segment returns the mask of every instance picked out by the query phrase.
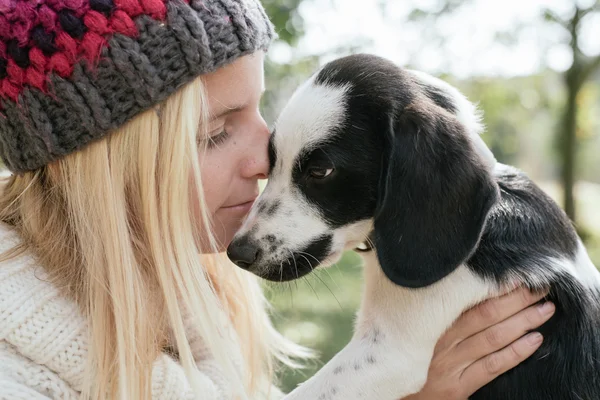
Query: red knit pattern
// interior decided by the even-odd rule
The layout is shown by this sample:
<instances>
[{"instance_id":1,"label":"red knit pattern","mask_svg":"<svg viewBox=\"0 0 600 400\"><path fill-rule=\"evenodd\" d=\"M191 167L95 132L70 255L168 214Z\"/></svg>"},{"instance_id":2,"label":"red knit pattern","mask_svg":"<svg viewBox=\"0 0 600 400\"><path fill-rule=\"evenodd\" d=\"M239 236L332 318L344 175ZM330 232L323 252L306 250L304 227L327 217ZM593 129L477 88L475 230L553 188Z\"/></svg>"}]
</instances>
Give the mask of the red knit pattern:
<instances>
[{"instance_id":1,"label":"red knit pattern","mask_svg":"<svg viewBox=\"0 0 600 400\"><path fill-rule=\"evenodd\" d=\"M9 99L17 103L19 95L27 85L46 92L49 74L54 73L64 78L70 77L77 62L87 60L90 66L96 65L103 49L108 46L108 41L116 33L135 38L138 34L134 19L143 14L162 21L166 18L166 0L0 0L0 98Z\"/></svg>"}]
</instances>

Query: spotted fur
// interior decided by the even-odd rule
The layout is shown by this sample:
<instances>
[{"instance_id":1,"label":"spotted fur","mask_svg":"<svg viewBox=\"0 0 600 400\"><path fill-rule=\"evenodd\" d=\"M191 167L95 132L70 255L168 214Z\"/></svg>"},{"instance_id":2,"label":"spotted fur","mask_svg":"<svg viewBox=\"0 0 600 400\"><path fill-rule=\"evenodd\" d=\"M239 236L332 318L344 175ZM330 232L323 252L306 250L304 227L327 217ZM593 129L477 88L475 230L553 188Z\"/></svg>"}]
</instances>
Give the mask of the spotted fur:
<instances>
[{"instance_id":1,"label":"spotted fur","mask_svg":"<svg viewBox=\"0 0 600 400\"><path fill-rule=\"evenodd\" d=\"M268 185L228 249L230 257L241 266L266 279L281 281L295 279L336 261L342 252L366 241L364 291L352 341L313 377L288 395L287 399L371 399L396 400L422 389L436 341L464 310L519 283L536 290L550 288L548 299L556 303L556 314L539 329L546 340L532 357L476 392L471 399L502 400L600 400L600 276L565 213L521 171L498 163L479 135L483 129L476 109L458 90L428 75L403 69L374 55L354 55L330 62L299 88L280 115L270 145L271 173Z\"/></svg>"}]
</instances>

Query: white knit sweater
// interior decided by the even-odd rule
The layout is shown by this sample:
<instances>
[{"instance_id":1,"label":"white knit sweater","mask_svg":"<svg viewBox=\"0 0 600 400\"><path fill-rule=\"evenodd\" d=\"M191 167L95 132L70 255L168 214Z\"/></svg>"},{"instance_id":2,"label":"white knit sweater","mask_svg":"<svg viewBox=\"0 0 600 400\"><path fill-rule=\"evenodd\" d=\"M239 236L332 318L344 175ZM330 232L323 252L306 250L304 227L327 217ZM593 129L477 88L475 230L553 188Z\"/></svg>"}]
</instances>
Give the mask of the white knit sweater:
<instances>
[{"instance_id":1,"label":"white knit sweater","mask_svg":"<svg viewBox=\"0 0 600 400\"><path fill-rule=\"evenodd\" d=\"M0 264L0 399L27 399L77 399L81 389L87 351L86 323L76 304L62 296L57 289L45 280L46 274L30 255L25 254ZM152 375L152 399L194 399L193 392L181 365L167 354L161 354L154 364ZM204 390L202 400L231 399L232 395L219 368L199 339L190 343L197 364L201 373L196 378ZM15 245L20 239L4 225L0 224L0 254ZM276 398L281 395L275 390L273 394Z\"/></svg>"}]
</instances>

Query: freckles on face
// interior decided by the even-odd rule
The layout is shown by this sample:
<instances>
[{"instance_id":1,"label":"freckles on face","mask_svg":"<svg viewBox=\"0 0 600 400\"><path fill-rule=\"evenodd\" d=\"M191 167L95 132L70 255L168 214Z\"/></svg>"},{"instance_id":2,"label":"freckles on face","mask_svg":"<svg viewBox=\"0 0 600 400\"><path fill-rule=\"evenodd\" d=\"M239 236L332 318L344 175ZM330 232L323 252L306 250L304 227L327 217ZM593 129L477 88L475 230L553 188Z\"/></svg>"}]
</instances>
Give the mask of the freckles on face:
<instances>
[{"instance_id":1,"label":"freckles on face","mask_svg":"<svg viewBox=\"0 0 600 400\"><path fill-rule=\"evenodd\" d=\"M239 58L236 62L206 76L205 85L208 97L210 118L207 137L200 138L200 160L201 174L206 210L211 217L213 234L221 251L225 249L248 213L258 193L258 179L265 179L268 172L268 161L267 150L269 131L259 112L259 104L263 89L263 57L262 52ZM200 201L195 203L198 209L195 215L199 215Z\"/></svg>"}]
</instances>

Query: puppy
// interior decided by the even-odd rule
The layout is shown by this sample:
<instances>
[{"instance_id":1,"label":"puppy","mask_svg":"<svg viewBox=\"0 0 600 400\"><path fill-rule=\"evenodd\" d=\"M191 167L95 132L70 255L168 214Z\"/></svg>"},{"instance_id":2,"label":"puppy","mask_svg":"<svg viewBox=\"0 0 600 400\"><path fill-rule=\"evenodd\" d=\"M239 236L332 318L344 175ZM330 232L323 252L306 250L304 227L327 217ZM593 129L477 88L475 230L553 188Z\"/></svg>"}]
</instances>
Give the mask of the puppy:
<instances>
[{"instance_id":1,"label":"puppy","mask_svg":"<svg viewBox=\"0 0 600 400\"><path fill-rule=\"evenodd\" d=\"M532 357L476 392L472 399L501 400L600 400L600 277L565 213L518 169L499 164L479 136L482 130L475 107L452 86L425 74L404 69L373 55L352 55L326 64L296 91L278 118L269 144L270 177L266 187L228 249L229 258L240 267L271 281L285 281L300 278L319 266L335 263L344 250L360 247L364 242L364 292L352 340L313 377L289 394L286 399L348 400L359 399L397 400L423 388L436 341L464 310L484 300L521 284L535 290L550 288L548 298L558 306L555 315L538 330L546 337L542 346Z\"/></svg>"}]
</instances>

